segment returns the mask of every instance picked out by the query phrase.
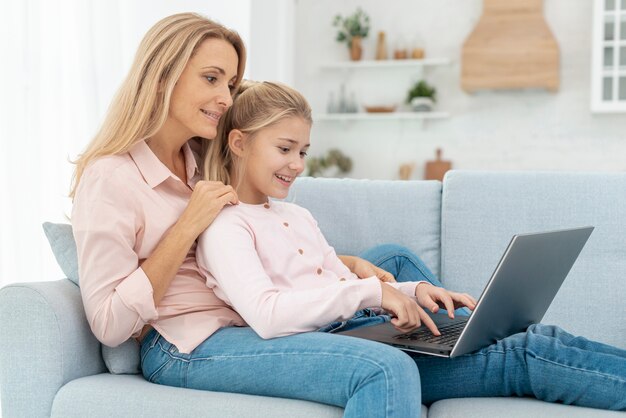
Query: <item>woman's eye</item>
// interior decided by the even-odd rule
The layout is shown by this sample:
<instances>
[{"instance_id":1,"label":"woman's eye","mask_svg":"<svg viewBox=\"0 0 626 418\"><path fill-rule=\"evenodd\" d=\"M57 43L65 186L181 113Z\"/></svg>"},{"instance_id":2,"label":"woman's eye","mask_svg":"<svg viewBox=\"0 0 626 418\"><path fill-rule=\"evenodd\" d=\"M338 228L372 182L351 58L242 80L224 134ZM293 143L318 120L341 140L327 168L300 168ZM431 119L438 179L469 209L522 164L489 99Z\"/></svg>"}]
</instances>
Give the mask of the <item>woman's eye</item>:
<instances>
[{"instance_id":1,"label":"woman's eye","mask_svg":"<svg viewBox=\"0 0 626 418\"><path fill-rule=\"evenodd\" d=\"M305 151L301 152L300 153L301 158L304 158L308 155L307 152L303 152Z\"/></svg>"},{"instance_id":2,"label":"woman's eye","mask_svg":"<svg viewBox=\"0 0 626 418\"><path fill-rule=\"evenodd\" d=\"M217 80L217 78L213 76L205 76L205 78L208 82L212 84L216 82Z\"/></svg>"},{"instance_id":3,"label":"woman's eye","mask_svg":"<svg viewBox=\"0 0 626 418\"><path fill-rule=\"evenodd\" d=\"M235 91L236 87L235 85L230 85L228 86L230 91L232 92Z\"/></svg>"},{"instance_id":4,"label":"woman's eye","mask_svg":"<svg viewBox=\"0 0 626 418\"><path fill-rule=\"evenodd\" d=\"M289 148L285 147L278 147L281 152L283 153L287 153L291 150Z\"/></svg>"}]
</instances>

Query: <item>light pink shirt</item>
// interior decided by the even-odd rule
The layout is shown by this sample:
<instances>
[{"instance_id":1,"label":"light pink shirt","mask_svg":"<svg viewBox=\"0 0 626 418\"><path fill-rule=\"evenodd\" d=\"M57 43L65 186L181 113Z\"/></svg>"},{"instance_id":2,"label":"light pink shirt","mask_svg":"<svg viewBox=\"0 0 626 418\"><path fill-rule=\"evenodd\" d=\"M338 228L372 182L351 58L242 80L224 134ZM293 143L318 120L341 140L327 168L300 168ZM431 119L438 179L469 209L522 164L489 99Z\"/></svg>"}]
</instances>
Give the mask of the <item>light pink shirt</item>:
<instances>
[{"instance_id":1,"label":"light pink shirt","mask_svg":"<svg viewBox=\"0 0 626 418\"><path fill-rule=\"evenodd\" d=\"M231 325L245 326L244 321L206 286L206 279L200 272L195 259L196 244L193 245L159 305L154 306L152 285L140 266L152 253L165 234L179 218L189 201L193 188L199 179L195 157L187 144L183 147L188 183L184 183L169 170L142 140L126 154L99 158L86 168L79 184L74 201L72 222L78 253L80 288L88 321L95 336L107 346L117 346L131 337L137 337L145 324L150 324L182 353L190 352L219 328Z\"/></svg>"},{"instance_id":2,"label":"light pink shirt","mask_svg":"<svg viewBox=\"0 0 626 418\"><path fill-rule=\"evenodd\" d=\"M316 330L333 321L350 319L357 310L369 307L380 307L382 294L380 282L376 277L360 279L343 264L322 234L311 214L305 209L294 204L282 202L271 202L264 205L251 205L242 203L224 209L198 240L197 258L199 267L207 278L207 285L213 289L216 295L230 304L263 339ZM414 298L417 282L392 284L398 289Z\"/></svg>"}]
</instances>

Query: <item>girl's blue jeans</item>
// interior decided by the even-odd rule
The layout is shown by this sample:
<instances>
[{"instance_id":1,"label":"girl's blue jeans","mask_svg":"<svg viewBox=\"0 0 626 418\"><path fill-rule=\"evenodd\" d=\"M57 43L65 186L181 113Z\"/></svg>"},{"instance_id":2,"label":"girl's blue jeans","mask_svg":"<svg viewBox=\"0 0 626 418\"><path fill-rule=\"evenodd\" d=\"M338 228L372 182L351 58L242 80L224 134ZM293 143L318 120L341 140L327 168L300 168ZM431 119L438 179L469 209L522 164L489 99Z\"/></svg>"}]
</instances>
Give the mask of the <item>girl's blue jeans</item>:
<instances>
[{"instance_id":1,"label":"girl's blue jeans","mask_svg":"<svg viewBox=\"0 0 626 418\"><path fill-rule=\"evenodd\" d=\"M388 320L386 315L376 315L371 309L357 312L353 320L328 325L322 331L264 340L248 327L229 327L219 330L189 354L181 353L154 330L145 337L141 346L141 366L145 378L154 383L179 387L307 400L344 407L346 417L419 417L421 403L428 404L440 399L468 397L530 396L547 401L597 408L626 410L626 351L569 334L557 327L533 324L526 332L513 335L474 353L450 359L408 354L387 345L331 333L337 328L345 329L371 325ZM442 285L419 258L406 249L396 245L381 245L365 252L362 257L394 274L398 281L426 280L438 286Z\"/></svg>"}]
</instances>

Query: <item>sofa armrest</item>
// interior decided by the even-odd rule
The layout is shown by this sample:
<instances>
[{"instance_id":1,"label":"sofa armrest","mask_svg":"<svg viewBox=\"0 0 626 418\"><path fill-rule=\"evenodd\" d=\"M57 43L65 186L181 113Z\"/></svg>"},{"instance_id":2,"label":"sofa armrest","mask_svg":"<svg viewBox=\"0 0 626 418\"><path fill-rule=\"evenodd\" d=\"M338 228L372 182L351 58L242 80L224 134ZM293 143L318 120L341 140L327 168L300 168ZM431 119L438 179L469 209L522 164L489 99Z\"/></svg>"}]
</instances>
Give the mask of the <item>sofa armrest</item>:
<instances>
[{"instance_id":1,"label":"sofa armrest","mask_svg":"<svg viewBox=\"0 0 626 418\"><path fill-rule=\"evenodd\" d=\"M0 289L0 392L3 417L49 417L54 398L58 390L66 383L77 378L101 373L107 371L100 353L100 345L93 335L86 320L78 287L66 279L52 282L24 283L13 284Z\"/></svg>"}]
</instances>

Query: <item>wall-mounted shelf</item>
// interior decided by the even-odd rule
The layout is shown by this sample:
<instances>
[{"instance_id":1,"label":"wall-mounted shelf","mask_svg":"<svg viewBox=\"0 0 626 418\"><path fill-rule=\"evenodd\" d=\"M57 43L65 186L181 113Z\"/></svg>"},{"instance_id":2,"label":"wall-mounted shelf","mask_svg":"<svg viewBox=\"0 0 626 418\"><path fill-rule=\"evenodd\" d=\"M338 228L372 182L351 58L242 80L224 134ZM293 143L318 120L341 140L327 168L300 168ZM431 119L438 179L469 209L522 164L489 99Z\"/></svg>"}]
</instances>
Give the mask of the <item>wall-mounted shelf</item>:
<instances>
[{"instance_id":1,"label":"wall-mounted shelf","mask_svg":"<svg viewBox=\"0 0 626 418\"><path fill-rule=\"evenodd\" d=\"M449 112L400 112L378 113L369 113L361 112L359 113L323 113L314 115L315 120L337 121L360 120L417 120L438 119L449 118Z\"/></svg>"},{"instance_id":2,"label":"wall-mounted shelf","mask_svg":"<svg viewBox=\"0 0 626 418\"><path fill-rule=\"evenodd\" d=\"M450 58L436 58L412 59L399 59L347 61L325 63L320 66L320 70L335 72L343 79L343 84L367 83L372 75L388 73L396 69L409 71L417 80L424 79L424 73L428 67L445 66L453 63ZM366 121L397 121L402 120L417 121L423 129L427 120L443 119L450 117L449 113L436 111L426 112L399 111L387 113L320 113L315 115L314 120L334 122L338 121L344 123ZM355 77L354 71L366 71L373 70L380 70L376 73L369 73L360 78ZM406 94L404 90L397 100ZM393 77L398 78L396 73Z\"/></svg>"},{"instance_id":3,"label":"wall-mounted shelf","mask_svg":"<svg viewBox=\"0 0 626 418\"><path fill-rule=\"evenodd\" d=\"M451 63L451 60L447 58L428 58L424 59L413 59L391 60L371 60L351 61L328 63L321 66L321 69L326 70L335 70L340 69L344 70L357 69L380 68L419 68L429 66L447 65Z\"/></svg>"},{"instance_id":4,"label":"wall-mounted shelf","mask_svg":"<svg viewBox=\"0 0 626 418\"><path fill-rule=\"evenodd\" d=\"M331 122L335 121L340 122L363 121L384 121L399 120L418 121L423 129L425 121L449 118L450 114L447 112L439 112L435 111L427 112L412 112L398 111L400 112L378 113L368 113L364 112L356 113L326 113L314 114L313 117L314 121L327 121Z\"/></svg>"}]
</instances>

